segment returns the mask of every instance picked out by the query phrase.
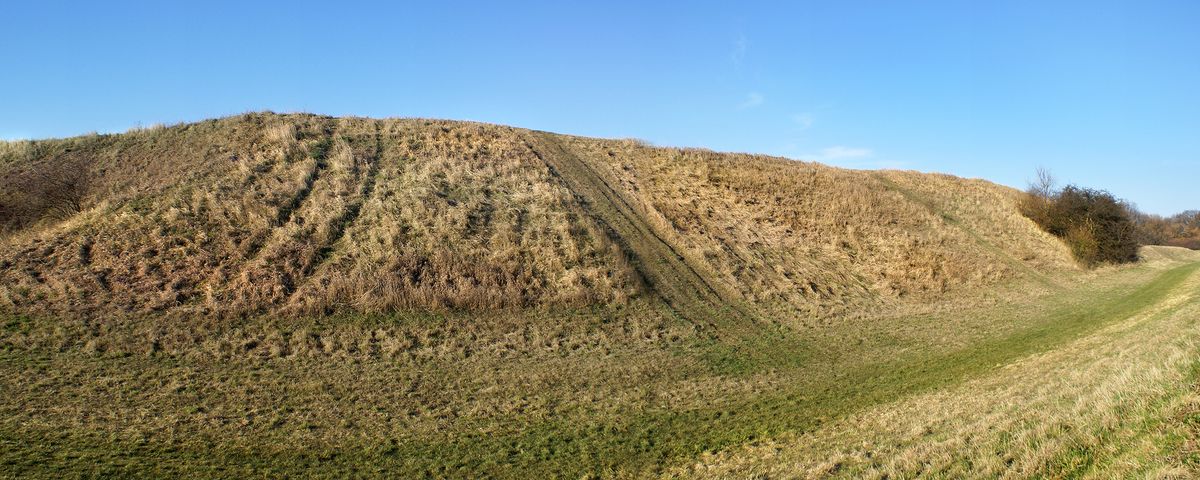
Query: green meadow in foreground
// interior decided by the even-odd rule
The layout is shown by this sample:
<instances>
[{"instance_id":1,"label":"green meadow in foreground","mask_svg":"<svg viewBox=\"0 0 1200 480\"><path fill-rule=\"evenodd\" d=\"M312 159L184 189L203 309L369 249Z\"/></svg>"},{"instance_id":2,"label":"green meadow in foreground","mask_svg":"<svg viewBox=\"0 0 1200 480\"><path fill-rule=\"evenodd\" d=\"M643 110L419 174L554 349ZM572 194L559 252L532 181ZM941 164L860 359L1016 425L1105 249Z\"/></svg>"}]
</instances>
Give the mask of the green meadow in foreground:
<instances>
[{"instance_id":1,"label":"green meadow in foreground","mask_svg":"<svg viewBox=\"0 0 1200 480\"><path fill-rule=\"evenodd\" d=\"M1163 262L1104 273L1087 283L1038 298L887 319L888 329L866 320L805 338L744 339L746 364L733 373L710 355L716 341L685 337L613 348L590 348L500 360L445 350L420 359L348 354L210 359L201 353L149 354L77 352L50 346L72 336L60 327L25 318L5 324L0 433L4 471L25 475L163 474L240 475L388 473L406 476L525 476L548 473L560 476L731 475L762 471L881 475L995 473L1060 476L1121 468L1133 472L1187 472L1195 460L1183 448L1194 436L1196 318L1200 308L1200 263ZM341 328L370 329L406 318L343 318L331 325L313 320L269 328L335 337ZM563 314L613 317L655 314L647 309ZM213 336L236 336L249 327L231 327ZM435 329L456 319L421 319ZM38 338L38 346L19 345L26 338ZM963 408L964 402L984 404L979 410ZM878 419L892 414L896 424Z\"/></svg>"},{"instance_id":2,"label":"green meadow in foreground","mask_svg":"<svg viewBox=\"0 0 1200 480\"><path fill-rule=\"evenodd\" d=\"M129 134L4 145L0 157L3 191L24 202L0 240L0 474L13 477L171 476L230 477L706 477L731 478L1192 477L1200 464L1200 356L1200 254L1180 248L1146 247L1140 263L1087 270L1074 265L1067 248L1018 214L1018 192L985 182L909 172L859 172L756 156L649 147L632 141L596 140L478 124L255 114ZM75 160L92 174L77 209L65 215L29 187L35 167Z\"/></svg>"}]
</instances>

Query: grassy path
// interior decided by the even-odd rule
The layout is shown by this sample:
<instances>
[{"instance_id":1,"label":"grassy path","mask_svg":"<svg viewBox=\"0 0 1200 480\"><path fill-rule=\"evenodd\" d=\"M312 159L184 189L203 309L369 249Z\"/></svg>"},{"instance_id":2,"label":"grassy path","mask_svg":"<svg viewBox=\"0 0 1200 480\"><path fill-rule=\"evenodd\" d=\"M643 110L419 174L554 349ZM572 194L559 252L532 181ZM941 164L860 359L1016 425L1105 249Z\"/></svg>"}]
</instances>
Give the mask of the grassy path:
<instances>
[{"instance_id":1,"label":"grassy path","mask_svg":"<svg viewBox=\"0 0 1200 480\"><path fill-rule=\"evenodd\" d=\"M725 286L718 283L717 277L700 265L690 260L660 235L631 202L592 162L565 147L555 135L535 131L529 146L580 199L583 206L608 231L629 257L633 266L647 284L676 314L700 328L707 338L699 347L703 349L702 358L716 374L737 374L760 368L792 368L802 365L808 353L802 340L788 335L785 328L766 319Z\"/></svg>"},{"instance_id":2,"label":"grassy path","mask_svg":"<svg viewBox=\"0 0 1200 480\"><path fill-rule=\"evenodd\" d=\"M719 288L711 284L668 243L635 210L628 200L585 161L561 145L554 135L537 132L532 134L534 144L530 146L564 183L581 199L584 206L594 218L606 227L630 257L632 264L650 288L682 316L699 324L711 323L717 312L730 314L728 306L739 300L722 294Z\"/></svg>"}]
</instances>

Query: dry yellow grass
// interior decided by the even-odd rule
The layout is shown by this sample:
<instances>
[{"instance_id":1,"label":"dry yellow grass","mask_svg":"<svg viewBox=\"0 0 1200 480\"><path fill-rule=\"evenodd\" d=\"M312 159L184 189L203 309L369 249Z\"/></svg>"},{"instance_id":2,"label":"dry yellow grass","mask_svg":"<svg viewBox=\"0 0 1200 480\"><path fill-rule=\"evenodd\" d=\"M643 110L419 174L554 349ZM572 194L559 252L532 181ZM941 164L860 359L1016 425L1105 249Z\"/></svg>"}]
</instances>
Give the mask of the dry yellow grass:
<instances>
[{"instance_id":1,"label":"dry yellow grass","mask_svg":"<svg viewBox=\"0 0 1200 480\"><path fill-rule=\"evenodd\" d=\"M636 292L636 285L619 249L588 217L563 186L553 180L546 166L524 146L519 135L510 129L452 122L396 122L381 132L381 168L355 222L347 228L343 244L297 296L296 308L310 313L338 305L369 312L436 306L473 309L622 302Z\"/></svg>"},{"instance_id":2,"label":"dry yellow grass","mask_svg":"<svg viewBox=\"0 0 1200 480\"><path fill-rule=\"evenodd\" d=\"M1 305L20 311L55 313L253 313L286 309L295 313L323 313L335 310L376 312L399 309L482 308L622 302L639 290L620 250L588 218L566 190L511 129L477 124L412 120L384 121L297 116L249 115L207 123L93 138L51 141L48 157L3 163L23 170L82 151L95 157L88 210L69 220L52 219L4 238Z\"/></svg>"},{"instance_id":3,"label":"dry yellow grass","mask_svg":"<svg viewBox=\"0 0 1200 480\"><path fill-rule=\"evenodd\" d=\"M763 156L716 153L699 149L654 148L632 141L604 141L566 136L572 147L586 155L637 201L641 213L653 222L661 236L676 244L694 263L703 265L753 302L783 303L808 315L843 313L910 298L919 302L1039 272L1071 271L1075 268L1062 245L1016 212L1017 191L983 181L908 172L872 172L847 170Z\"/></svg>"},{"instance_id":4,"label":"dry yellow grass","mask_svg":"<svg viewBox=\"0 0 1200 480\"><path fill-rule=\"evenodd\" d=\"M516 308L621 303L646 292L638 271L627 262L633 251L601 223L536 152L531 132L486 124L416 120L337 119L310 115L249 114L212 121L59 140L10 143L0 150L0 167L8 179L55 162L80 162L90 173L84 211L70 218L50 218L0 237L0 308L26 313L110 315L241 315L281 311L304 314L406 310ZM715 288L731 292L760 307L803 320L942 298L948 293L1073 269L1061 245L1037 229L1013 209L1014 191L985 182L904 172L870 173L765 157L646 146L640 142L557 137L623 193L653 232Z\"/></svg>"}]
</instances>

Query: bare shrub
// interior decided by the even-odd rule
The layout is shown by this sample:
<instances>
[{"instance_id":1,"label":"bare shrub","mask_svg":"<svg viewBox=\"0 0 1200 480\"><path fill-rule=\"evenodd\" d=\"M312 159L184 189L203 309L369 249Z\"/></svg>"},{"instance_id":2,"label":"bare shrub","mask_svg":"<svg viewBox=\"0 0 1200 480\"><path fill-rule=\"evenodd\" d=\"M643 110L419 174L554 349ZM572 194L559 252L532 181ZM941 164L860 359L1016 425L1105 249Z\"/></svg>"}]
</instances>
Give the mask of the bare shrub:
<instances>
[{"instance_id":1,"label":"bare shrub","mask_svg":"<svg viewBox=\"0 0 1200 480\"><path fill-rule=\"evenodd\" d=\"M1049 216L1053 202L1053 197L1055 193L1056 180L1047 168L1038 167L1035 180L1031 181L1029 186L1019 204L1022 213L1040 225L1045 225L1049 223Z\"/></svg>"},{"instance_id":2,"label":"bare shrub","mask_svg":"<svg viewBox=\"0 0 1200 480\"><path fill-rule=\"evenodd\" d=\"M1048 171L1039 168L1037 180L1032 183L1020 205L1022 212L1046 231L1064 240L1077 260L1091 266L1101 263L1119 263L1136 261L1138 257L1138 230L1135 224L1134 208L1105 191L1069 185L1059 190L1055 190L1055 181Z\"/></svg>"},{"instance_id":3,"label":"bare shrub","mask_svg":"<svg viewBox=\"0 0 1200 480\"><path fill-rule=\"evenodd\" d=\"M19 229L44 219L58 220L67 218L81 211L88 191L89 175L86 163L79 157L51 158L47 161L39 163L27 170L13 173L0 182L0 229L9 230ZM35 144L28 147L27 156L40 156L40 148Z\"/></svg>"},{"instance_id":4,"label":"bare shrub","mask_svg":"<svg viewBox=\"0 0 1200 480\"><path fill-rule=\"evenodd\" d=\"M1039 167L1036 172L1036 180L1030 185L1030 193L1045 198L1052 196L1057 185L1057 181L1049 170L1043 167Z\"/></svg>"}]
</instances>

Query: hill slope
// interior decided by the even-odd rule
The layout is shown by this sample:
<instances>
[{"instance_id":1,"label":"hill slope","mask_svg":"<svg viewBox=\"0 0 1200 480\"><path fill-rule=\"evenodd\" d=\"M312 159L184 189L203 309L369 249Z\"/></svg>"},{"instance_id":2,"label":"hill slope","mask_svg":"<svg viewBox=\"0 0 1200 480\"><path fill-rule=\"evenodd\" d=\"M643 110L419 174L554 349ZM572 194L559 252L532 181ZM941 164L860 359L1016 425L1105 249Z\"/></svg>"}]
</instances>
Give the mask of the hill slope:
<instances>
[{"instance_id":1,"label":"hill slope","mask_svg":"<svg viewBox=\"0 0 1200 480\"><path fill-rule=\"evenodd\" d=\"M1065 249L1016 212L1013 190L985 182L914 173L851 171L769 157L645 146L631 141L589 139L465 122L333 118L308 115L249 114L225 119L127 133L7 144L0 155L1 222L8 230L0 254L0 308L29 313L88 315L227 315L554 307L620 303L643 296L690 302L744 302L809 316L867 308L909 297L928 299L1036 273L1073 268ZM56 209L47 175L65 176L84 171L78 212Z\"/></svg>"}]
</instances>

